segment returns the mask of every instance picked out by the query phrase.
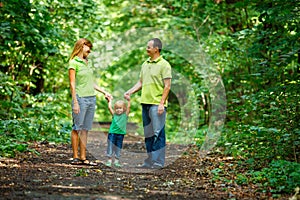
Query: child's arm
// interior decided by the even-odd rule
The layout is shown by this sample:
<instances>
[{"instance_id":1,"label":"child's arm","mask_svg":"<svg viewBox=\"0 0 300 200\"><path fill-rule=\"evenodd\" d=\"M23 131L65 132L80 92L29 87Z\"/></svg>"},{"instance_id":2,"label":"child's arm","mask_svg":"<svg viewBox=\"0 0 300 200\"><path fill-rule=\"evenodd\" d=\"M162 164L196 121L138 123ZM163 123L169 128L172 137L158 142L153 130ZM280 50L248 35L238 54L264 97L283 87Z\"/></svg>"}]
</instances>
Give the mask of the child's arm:
<instances>
[{"instance_id":1,"label":"child's arm","mask_svg":"<svg viewBox=\"0 0 300 200\"><path fill-rule=\"evenodd\" d=\"M130 99L126 101L129 103L127 103L127 107L126 114L128 117L130 110Z\"/></svg>"},{"instance_id":2,"label":"child's arm","mask_svg":"<svg viewBox=\"0 0 300 200\"><path fill-rule=\"evenodd\" d=\"M112 115L114 114L114 111L112 107L112 99L110 98L108 98L108 106L109 110Z\"/></svg>"}]
</instances>

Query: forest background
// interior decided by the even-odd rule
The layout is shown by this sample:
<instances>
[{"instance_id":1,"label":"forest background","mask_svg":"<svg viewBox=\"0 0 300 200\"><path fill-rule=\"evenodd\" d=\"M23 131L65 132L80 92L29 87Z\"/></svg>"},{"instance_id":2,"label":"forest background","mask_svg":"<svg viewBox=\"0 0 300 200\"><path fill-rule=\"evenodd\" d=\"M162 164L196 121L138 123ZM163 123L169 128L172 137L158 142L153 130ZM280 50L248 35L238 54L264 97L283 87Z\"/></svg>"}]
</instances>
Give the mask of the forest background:
<instances>
[{"instance_id":1,"label":"forest background","mask_svg":"<svg viewBox=\"0 0 300 200\"><path fill-rule=\"evenodd\" d=\"M274 194L291 193L299 185L300 175L300 114L300 82L299 78L300 68L300 6L298 0L203 0L199 1L181 0L152 1L144 0L121 1L117 0L66 0L62 1L56 0L7 0L0 2L0 66L0 97L0 157L14 157L18 152L33 151L30 147L30 143L36 141L46 141L58 143L68 143L71 129L71 100L68 79L68 59L76 40L82 37L89 39L95 44L91 56L98 84L114 94L115 98L122 98L122 94L137 80L140 66L146 58L145 48L147 40L159 34L162 39L169 38L163 55L171 64L174 72L173 85L169 100L167 133L169 142L196 144L201 150L214 150L234 157L245 170L243 174L236 174L237 184L258 183L264 191L269 190ZM111 117L107 108L107 102L99 93L95 121L110 121ZM132 100L131 122L141 124L141 115L138 94ZM221 167L214 171L218 179L222 171ZM188 41L198 48L189 49ZM189 56L183 52L193 53L194 57Z\"/></svg>"}]
</instances>

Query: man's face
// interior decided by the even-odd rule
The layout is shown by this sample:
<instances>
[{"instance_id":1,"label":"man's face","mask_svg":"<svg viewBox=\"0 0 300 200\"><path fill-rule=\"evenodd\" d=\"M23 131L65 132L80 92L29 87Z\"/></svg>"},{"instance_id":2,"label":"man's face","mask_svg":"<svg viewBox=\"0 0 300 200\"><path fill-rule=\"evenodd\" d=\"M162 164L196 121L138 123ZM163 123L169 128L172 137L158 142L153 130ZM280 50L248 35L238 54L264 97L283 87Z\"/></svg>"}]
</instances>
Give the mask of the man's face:
<instances>
[{"instance_id":1,"label":"man's face","mask_svg":"<svg viewBox=\"0 0 300 200\"><path fill-rule=\"evenodd\" d=\"M149 56L151 57L155 56L154 55L158 50L157 46L155 49L153 46L154 41L153 43L153 41L149 41L147 45L147 49L146 49Z\"/></svg>"}]
</instances>

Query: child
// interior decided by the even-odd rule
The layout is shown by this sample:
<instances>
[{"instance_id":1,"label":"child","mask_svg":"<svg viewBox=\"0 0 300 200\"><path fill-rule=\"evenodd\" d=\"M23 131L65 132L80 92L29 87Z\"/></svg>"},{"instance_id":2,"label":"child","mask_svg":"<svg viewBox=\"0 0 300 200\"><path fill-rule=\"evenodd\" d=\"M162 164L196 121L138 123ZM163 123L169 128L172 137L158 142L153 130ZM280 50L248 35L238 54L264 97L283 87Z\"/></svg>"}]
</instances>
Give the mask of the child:
<instances>
[{"instance_id":1,"label":"child","mask_svg":"<svg viewBox=\"0 0 300 200\"><path fill-rule=\"evenodd\" d=\"M108 135L107 144L107 155L108 159L106 163L106 166L112 166L112 159L114 155L115 157L114 162L114 166L117 167L121 167L121 165L119 161L121 150L122 148L124 135L126 134L126 126L130 109L130 100L128 100L128 104L126 109L126 104L125 102L121 100L117 101L114 105L114 110L112 107L112 98L108 98L108 104L109 110L110 112L113 116Z\"/></svg>"}]
</instances>

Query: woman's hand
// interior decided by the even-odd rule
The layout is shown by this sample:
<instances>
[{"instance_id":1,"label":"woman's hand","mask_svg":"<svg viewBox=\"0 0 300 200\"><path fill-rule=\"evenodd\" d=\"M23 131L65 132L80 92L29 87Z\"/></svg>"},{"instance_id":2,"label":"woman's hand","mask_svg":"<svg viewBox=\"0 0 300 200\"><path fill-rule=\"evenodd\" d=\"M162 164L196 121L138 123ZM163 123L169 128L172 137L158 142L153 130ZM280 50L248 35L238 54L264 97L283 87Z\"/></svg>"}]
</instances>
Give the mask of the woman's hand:
<instances>
[{"instance_id":1,"label":"woman's hand","mask_svg":"<svg viewBox=\"0 0 300 200\"><path fill-rule=\"evenodd\" d=\"M75 114L79 114L80 112L80 108L78 102L75 102L73 106L73 111Z\"/></svg>"},{"instance_id":2,"label":"woman's hand","mask_svg":"<svg viewBox=\"0 0 300 200\"><path fill-rule=\"evenodd\" d=\"M105 93L105 98L107 101L111 101L113 98L111 94L109 93Z\"/></svg>"}]
</instances>

